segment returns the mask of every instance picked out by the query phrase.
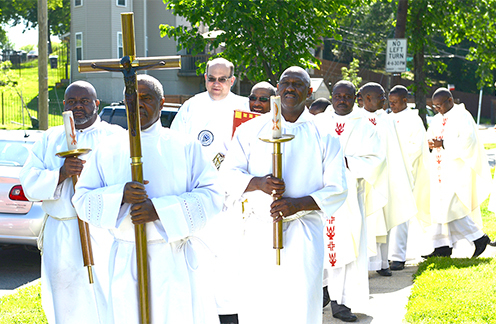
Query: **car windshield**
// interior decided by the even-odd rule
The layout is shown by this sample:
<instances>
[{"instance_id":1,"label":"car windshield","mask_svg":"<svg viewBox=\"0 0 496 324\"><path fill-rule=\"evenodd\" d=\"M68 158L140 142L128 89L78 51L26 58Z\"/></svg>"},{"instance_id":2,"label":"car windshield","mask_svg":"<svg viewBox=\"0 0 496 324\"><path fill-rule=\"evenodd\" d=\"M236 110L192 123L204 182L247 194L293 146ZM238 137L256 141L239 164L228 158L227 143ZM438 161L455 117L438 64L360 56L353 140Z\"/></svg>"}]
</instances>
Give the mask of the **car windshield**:
<instances>
[{"instance_id":1,"label":"car windshield","mask_svg":"<svg viewBox=\"0 0 496 324\"><path fill-rule=\"evenodd\" d=\"M0 140L0 166L23 166L29 154L29 150L30 150L33 144L32 142L22 142L16 141Z\"/></svg>"}]
</instances>

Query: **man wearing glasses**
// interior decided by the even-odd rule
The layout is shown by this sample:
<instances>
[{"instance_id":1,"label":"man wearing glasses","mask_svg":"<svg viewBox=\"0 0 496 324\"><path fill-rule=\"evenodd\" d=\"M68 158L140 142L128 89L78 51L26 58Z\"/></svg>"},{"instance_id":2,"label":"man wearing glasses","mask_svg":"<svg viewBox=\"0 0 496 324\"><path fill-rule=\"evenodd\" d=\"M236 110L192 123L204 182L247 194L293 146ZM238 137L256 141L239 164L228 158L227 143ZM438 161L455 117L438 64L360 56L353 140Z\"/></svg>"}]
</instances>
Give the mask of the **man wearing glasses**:
<instances>
[{"instance_id":1,"label":"man wearing glasses","mask_svg":"<svg viewBox=\"0 0 496 324\"><path fill-rule=\"evenodd\" d=\"M200 93L191 98L183 104L171 125L171 129L191 135L198 139L202 145L203 152L207 158L213 161L218 169L224 158L233 133L233 126L234 110L248 111L248 98L236 95L230 91L235 80L234 73L234 65L229 61L223 58L217 58L206 63L205 84L207 91ZM210 278L214 287L218 313L222 324L237 323L237 306L234 304L237 284L234 267L239 229L234 216L229 211L218 214L199 234L201 238L215 254L215 260Z\"/></svg>"},{"instance_id":2,"label":"man wearing glasses","mask_svg":"<svg viewBox=\"0 0 496 324\"><path fill-rule=\"evenodd\" d=\"M251 112L255 112L260 114L264 114L270 111L270 97L276 95L276 88L269 83L264 81L265 82L260 82L256 84L252 87L250 96L249 97L249 107Z\"/></svg>"},{"instance_id":3,"label":"man wearing glasses","mask_svg":"<svg viewBox=\"0 0 496 324\"><path fill-rule=\"evenodd\" d=\"M455 105L450 91L445 88L438 88L432 96L433 107L440 113L434 117L427 133L428 143L430 151L431 189L432 245L435 251L422 257L426 258L436 256L447 257L451 256L454 243L460 240L465 239L474 243L475 249L472 258L476 257L483 253L490 241L489 237L481 230L482 224L480 206L490 193L491 176L489 166L482 142L479 140L477 127L472 116L463 105Z\"/></svg>"},{"instance_id":4,"label":"man wearing glasses","mask_svg":"<svg viewBox=\"0 0 496 324\"><path fill-rule=\"evenodd\" d=\"M201 143L205 153L219 166L227 150L227 144L231 141L232 133L233 115L235 109L248 111L248 101L246 97L239 96L231 92L230 90L235 80L233 64L227 60L222 58L217 58L207 63L205 77L205 86L208 91L197 94L182 105L171 126L171 129L175 130L195 136Z\"/></svg>"}]
</instances>

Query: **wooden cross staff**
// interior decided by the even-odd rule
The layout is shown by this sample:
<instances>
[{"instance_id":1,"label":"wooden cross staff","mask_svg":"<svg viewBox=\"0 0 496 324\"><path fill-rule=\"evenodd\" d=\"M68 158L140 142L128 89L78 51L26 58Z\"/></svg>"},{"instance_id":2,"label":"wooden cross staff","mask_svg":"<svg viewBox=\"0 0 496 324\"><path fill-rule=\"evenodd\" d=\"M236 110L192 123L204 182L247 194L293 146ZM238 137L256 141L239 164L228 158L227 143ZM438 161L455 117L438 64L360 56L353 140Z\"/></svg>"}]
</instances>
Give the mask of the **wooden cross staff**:
<instances>
[{"instance_id":1,"label":"wooden cross staff","mask_svg":"<svg viewBox=\"0 0 496 324\"><path fill-rule=\"evenodd\" d=\"M79 72L100 72L107 71L122 72L124 76L125 88L125 103L127 111L127 115L130 143L132 180L143 183L143 174L141 157L140 126L139 104L138 98L136 72L139 70L162 69L176 69L180 68L180 56L156 57L136 58L134 26L134 20L133 13L121 13L121 19L123 38L123 49L124 57L121 59L79 61ZM150 323L150 311L148 277L147 248L146 229L145 224L135 225L135 232L137 263L139 297L140 313L140 323L145 324Z\"/></svg>"}]
</instances>

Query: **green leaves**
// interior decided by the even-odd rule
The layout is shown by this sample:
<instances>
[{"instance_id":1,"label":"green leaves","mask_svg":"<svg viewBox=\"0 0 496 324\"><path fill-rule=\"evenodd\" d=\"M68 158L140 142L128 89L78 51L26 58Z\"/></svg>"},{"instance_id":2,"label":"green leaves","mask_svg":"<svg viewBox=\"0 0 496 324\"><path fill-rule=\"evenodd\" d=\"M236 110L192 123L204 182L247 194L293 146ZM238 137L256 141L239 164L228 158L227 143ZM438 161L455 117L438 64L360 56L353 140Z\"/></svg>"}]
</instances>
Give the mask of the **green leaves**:
<instances>
[{"instance_id":1,"label":"green leaves","mask_svg":"<svg viewBox=\"0 0 496 324\"><path fill-rule=\"evenodd\" d=\"M199 52L209 46L214 49L224 42L225 48L221 55L235 64L240 75L248 78L253 81L259 81L268 80L275 84L280 74L286 68L293 65L314 68L318 63L311 51L321 42L323 37L333 37L336 33L336 22L330 19L330 15L336 12L346 13L355 1L349 0L334 1L330 0L311 1L305 0L261 0L255 1L233 0L206 0L202 1L180 0L171 0L166 2L167 8L173 11L174 15L181 16L187 19L193 26L200 25L207 27L210 31L221 30L226 32L211 40L204 39L202 42L195 34L199 32L193 28L181 26L176 27L168 26L161 26L161 36L171 37L178 41L179 47Z\"/></svg>"}]
</instances>

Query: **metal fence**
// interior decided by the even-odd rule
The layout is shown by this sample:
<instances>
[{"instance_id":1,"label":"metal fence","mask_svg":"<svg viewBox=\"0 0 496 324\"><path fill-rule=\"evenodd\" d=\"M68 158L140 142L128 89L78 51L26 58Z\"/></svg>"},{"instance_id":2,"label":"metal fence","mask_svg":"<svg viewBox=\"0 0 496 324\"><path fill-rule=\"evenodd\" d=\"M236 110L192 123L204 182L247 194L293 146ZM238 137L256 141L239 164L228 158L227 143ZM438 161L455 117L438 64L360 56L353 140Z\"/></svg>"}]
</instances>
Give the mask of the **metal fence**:
<instances>
[{"instance_id":1,"label":"metal fence","mask_svg":"<svg viewBox=\"0 0 496 324\"><path fill-rule=\"evenodd\" d=\"M34 128L38 128L38 97L31 98L23 97L21 98L22 94L8 88L2 87L0 95L0 121L2 125L10 125L14 124L20 127ZM55 91L49 91L49 108L48 123L49 127L60 125L62 124L63 100ZM36 109L28 109L28 104Z\"/></svg>"}]
</instances>

